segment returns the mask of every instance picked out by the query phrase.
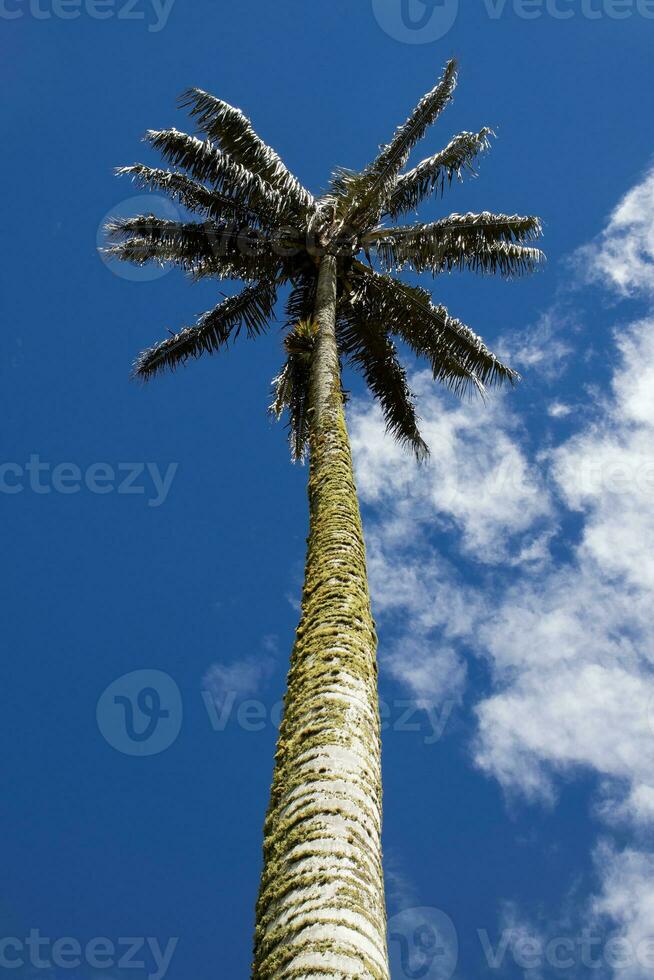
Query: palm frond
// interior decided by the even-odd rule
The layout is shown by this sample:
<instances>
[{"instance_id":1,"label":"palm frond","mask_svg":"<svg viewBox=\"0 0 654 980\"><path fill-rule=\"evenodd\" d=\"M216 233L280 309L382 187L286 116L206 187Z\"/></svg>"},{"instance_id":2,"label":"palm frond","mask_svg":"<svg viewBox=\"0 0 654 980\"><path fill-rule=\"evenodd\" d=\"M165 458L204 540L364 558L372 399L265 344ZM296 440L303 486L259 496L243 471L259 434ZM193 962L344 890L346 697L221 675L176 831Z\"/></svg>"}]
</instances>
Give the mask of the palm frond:
<instances>
[{"instance_id":1,"label":"palm frond","mask_svg":"<svg viewBox=\"0 0 654 980\"><path fill-rule=\"evenodd\" d=\"M306 190L286 167L277 153L258 136L247 117L238 109L198 88L191 88L182 95L179 105L190 110L190 115L196 119L200 128L211 140L215 140L234 160L257 175L269 185L290 200L300 213L305 213L313 206L313 196Z\"/></svg>"},{"instance_id":2,"label":"palm frond","mask_svg":"<svg viewBox=\"0 0 654 980\"><path fill-rule=\"evenodd\" d=\"M265 330L274 310L278 284L272 280L263 280L249 286L237 295L227 298L212 310L201 316L195 326L185 328L151 348L141 352L134 365L134 375L145 380L165 371L174 369L187 361L189 357L198 357L204 353L213 353L225 347L232 336L236 337L244 326L249 337L257 336Z\"/></svg>"},{"instance_id":3,"label":"palm frond","mask_svg":"<svg viewBox=\"0 0 654 980\"><path fill-rule=\"evenodd\" d=\"M338 172L332 189L338 201L337 211L344 224L358 229L371 226L383 212L399 173L406 164L411 151L424 135L429 126L435 121L452 99L457 79L457 65L453 59L447 65L440 80L432 90L423 97L405 123L399 127L390 143L383 148L377 158L359 174L349 174L345 171Z\"/></svg>"},{"instance_id":4,"label":"palm frond","mask_svg":"<svg viewBox=\"0 0 654 980\"><path fill-rule=\"evenodd\" d=\"M212 276L221 279L229 278L251 280L278 274L284 267L284 261L269 238L255 229L216 224L212 222L179 222L150 215L141 215L135 217L110 221L106 226L107 236L116 243L103 251L110 257L140 265L152 262L162 265L170 263L193 275L197 279Z\"/></svg>"},{"instance_id":5,"label":"palm frond","mask_svg":"<svg viewBox=\"0 0 654 980\"><path fill-rule=\"evenodd\" d=\"M143 265L151 261L163 264L167 262L180 266L186 271L192 271L196 264L206 261L210 257L212 249L211 233L213 226L208 223L191 222L183 223L149 214L110 220L106 226L107 238L115 243L104 250L109 256L138 265Z\"/></svg>"},{"instance_id":6,"label":"palm frond","mask_svg":"<svg viewBox=\"0 0 654 980\"><path fill-rule=\"evenodd\" d=\"M311 320L315 306L317 278L314 272L302 276L294 283L290 291L286 305L287 325L292 327L300 322Z\"/></svg>"},{"instance_id":7,"label":"palm frond","mask_svg":"<svg viewBox=\"0 0 654 980\"><path fill-rule=\"evenodd\" d=\"M428 224L419 224L372 232L363 239L364 244L374 247L383 268L400 270L409 265L418 272L430 270L434 275L454 269L464 269L485 273L500 273L506 276L525 274L534 271L545 258L540 250L521 245L540 236L542 230L539 219L534 217L512 216L486 212L479 214L453 215L443 220Z\"/></svg>"},{"instance_id":8,"label":"palm frond","mask_svg":"<svg viewBox=\"0 0 654 980\"><path fill-rule=\"evenodd\" d=\"M415 354L428 360L434 379L460 395L474 389L480 392L487 386L498 386L506 382L515 383L520 375L503 364L487 347L482 339L460 321L450 315L444 306L435 306L426 290L408 285L389 275L382 275L356 261L353 271L352 280L354 290L351 299L372 317L385 324L389 332L404 341Z\"/></svg>"},{"instance_id":9,"label":"palm frond","mask_svg":"<svg viewBox=\"0 0 654 980\"><path fill-rule=\"evenodd\" d=\"M271 214L266 210L246 205L236 198L211 190L200 182L179 172L150 167L143 164L135 164L131 166L117 168L115 172L117 176L129 176L136 185L151 191L160 191L167 194L171 199L178 202L191 212L200 213L219 221L233 221L269 229L275 226L275 221L271 220Z\"/></svg>"},{"instance_id":10,"label":"palm frond","mask_svg":"<svg viewBox=\"0 0 654 980\"><path fill-rule=\"evenodd\" d=\"M409 172L398 176L386 206L385 213L393 218L417 208L419 204L435 191L443 195L446 184L450 184L455 177L462 179L464 170L475 176L477 172L473 164L476 157L490 148L490 137L494 135L492 129L484 128L478 133L463 132L453 139L447 147L438 153L424 160Z\"/></svg>"},{"instance_id":11,"label":"palm frond","mask_svg":"<svg viewBox=\"0 0 654 980\"><path fill-rule=\"evenodd\" d=\"M144 140L158 150L167 161L187 171L197 180L216 184L222 181L231 163L236 173L240 173L237 163L208 140L202 140L173 128L161 130L147 130Z\"/></svg>"},{"instance_id":12,"label":"palm frond","mask_svg":"<svg viewBox=\"0 0 654 980\"><path fill-rule=\"evenodd\" d=\"M420 434L413 396L407 381L406 373L399 360L396 348L386 331L385 324L371 319L362 305L344 296L340 304L337 325L337 336L339 351L346 356L353 367L361 371L370 390L379 401L388 431L402 444L410 446L419 460L424 460L429 454L427 446Z\"/></svg>"},{"instance_id":13,"label":"palm frond","mask_svg":"<svg viewBox=\"0 0 654 980\"><path fill-rule=\"evenodd\" d=\"M210 182L216 191L233 197L244 205L252 207L268 217L269 224L284 217L290 220L292 215L291 204L287 196L272 187L260 176L239 163L227 153L223 152L207 141L203 141L174 129L147 132L145 139L173 166L180 166L187 171L197 180Z\"/></svg>"},{"instance_id":14,"label":"palm frond","mask_svg":"<svg viewBox=\"0 0 654 980\"><path fill-rule=\"evenodd\" d=\"M313 320L300 320L285 338L284 344L288 357L280 373L273 381L274 398L269 410L278 421L286 411L288 416L289 441L293 461L304 461L308 451L310 428L310 385L311 363L319 326Z\"/></svg>"}]
</instances>

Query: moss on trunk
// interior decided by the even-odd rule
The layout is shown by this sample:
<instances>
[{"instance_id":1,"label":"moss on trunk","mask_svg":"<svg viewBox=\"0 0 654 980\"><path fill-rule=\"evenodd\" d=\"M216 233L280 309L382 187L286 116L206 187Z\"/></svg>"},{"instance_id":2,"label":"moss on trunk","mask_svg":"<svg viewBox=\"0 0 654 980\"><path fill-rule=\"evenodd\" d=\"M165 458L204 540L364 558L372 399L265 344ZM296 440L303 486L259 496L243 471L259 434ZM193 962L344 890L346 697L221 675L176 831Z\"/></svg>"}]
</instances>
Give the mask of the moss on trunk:
<instances>
[{"instance_id":1,"label":"moss on trunk","mask_svg":"<svg viewBox=\"0 0 654 980\"><path fill-rule=\"evenodd\" d=\"M370 978L388 980L383 874L381 860L381 777L375 629L370 608L363 537L343 405L335 334L336 260L328 255L321 260L315 316L319 329L311 377L312 422L309 487L310 525L301 618L292 655L284 713L276 755L270 805L264 829L264 865L257 911L253 980L285 978Z\"/></svg>"}]
</instances>

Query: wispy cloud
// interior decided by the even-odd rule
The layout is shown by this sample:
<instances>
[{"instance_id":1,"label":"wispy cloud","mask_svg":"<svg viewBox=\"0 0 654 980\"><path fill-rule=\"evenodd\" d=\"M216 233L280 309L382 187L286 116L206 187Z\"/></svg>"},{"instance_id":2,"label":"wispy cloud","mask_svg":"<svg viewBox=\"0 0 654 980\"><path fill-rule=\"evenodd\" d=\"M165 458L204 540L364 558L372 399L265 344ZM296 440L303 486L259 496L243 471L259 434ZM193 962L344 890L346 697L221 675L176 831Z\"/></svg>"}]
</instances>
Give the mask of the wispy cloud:
<instances>
[{"instance_id":1,"label":"wispy cloud","mask_svg":"<svg viewBox=\"0 0 654 980\"><path fill-rule=\"evenodd\" d=\"M602 890L593 903L593 911L599 922L620 923L619 937L622 941L620 961L614 965L614 975L621 980L650 980L654 966L654 854L628 848L620 852L604 841L595 854L596 867L603 881Z\"/></svg>"},{"instance_id":2,"label":"wispy cloud","mask_svg":"<svg viewBox=\"0 0 654 980\"><path fill-rule=\"evenodd\" d=\"M632 296L639 293L654 296L654 276L653 272L654 254L654 170L652 168L641 182L627 193L612 213L606 227L596 240L578 250L574 258L580 276L588 282L594 282L611 287L623 296Z\"/></svg>"},{"instance_id":3,"label":"wispy cloud","mask_svg":"<svg viewBox=\"0 0 654 980\"><path fill-rule=\"evenodd\" d=\"M398 912L418 906L420 902L414 882L410 879L405 870L404 863L396 852L388 851L384 857L384 871L386 898L388 904L393 913Z\"/></svg>"},{"instance_id":4,"label":"wispy cloud","mask_svg":"<svg viewBox=\"0 0 654 980\"><path fill-rule=\"evenodd\" d=\"M612 398L596 421L550 454L554 478L564 502L583 516L582 531L569 562L557 565L511 589L480 634L499 681L510 672L512 681L479 707L480 737L477 761L507 785L518 786L528 792L551 792L549 771L583 765L618 781L631 792L651 777L654 754L654 735L647 708L654 695L654 623L650 614L654 597L654 559L650 545L654 537L654 515L650 504L654 487L654 402L649 395L649 383L654 384L654 321L644 320L619 338Z\"/></svg>"},{"instance_id":5,"label":"wispy cloud","mask_svg":"<svg viewBox=\"0 0 654 980\"><path fill-rule=\"evenodd\" d=\"M368 402L356 405L350 422L359 491L364 502L373 506L375 517L366 524L370 575L376 614L394 629L388 629L381 659L387 673L404 684L418 704L427 706L460 699L468 671L456 641L465 641L482 615L483 597L462 583L448 558L434 554L429 535L436 528L457 538L457 547L475 562L520 564L540 563L546 554L539 530L551 513L549 494L540 476L530 466L520 443L520 428L502 399L494 400L481 412L478 406L454 404L438 392L427 373L413 377L412 384L419 396L423 432L432 452L430 463L419 465L387 437L380 411Z\"/></svg>"},{"instance_id":6,"label":"wispy cloud","mask_svg":"<svg viewBox=\"0 0 654 980\"><path fill-rule=\"evenodd\" d=\"M535 324L502 336L497 345L500 356L508 363L519 370L529 374L539 373L547 382L552 382L559 378L567 368L569 359L574 349L567 336L578 331L578 324L561 302L557 302L539 317Z\"/></svg>"},{"instance_id":7,"label":"wispy cloud","mask_svg":"<svg viewBox=\"0 0 654 980\"><path fill-rule=\"evenodd\" d=\"M241 698L259 694L272 674L275 664L273 656L277 649L275 637L265 636L262 641L263 653L225 663L217 662L211 665L204 674L202 681L202 690L208 692L217 702L221 702L229 695Z\"/></svg>"},{"instance_id":8,"label":"wispy cloud","mask_svg":"<svg viewBox=\"0 0 654 980\"><path fill-rule=\"evenodd\" d=\"M377 406L367 402L356 405L352 417L351 433L359 491L365 503L383 507L383 538L399 542L413 539L426 526L460 532L463 550L474 559L491 562L501 560L512 550L514 537L533 528L536 523L551 513L550 499L540 473L531 466L522 444L523 430L503 397L490 398L486 405L454 404L435 388L429 371L412 378L412 386L417 394L423 434L431 450L431 458L426 465L417 464L403 449L387 437L383 420Z\"/></svg>"},{"instance_id":9,"label":"wispy cloud","mask_svg":"<svg viewBox=\"0 0 654 980\"><path fill-rule=\"evenodd\" d=\"M571 406L558 400L553 402L548 406L547 411L548 415L553 418L566 418L571 414L573 410Z\"/></svg>"}]
</instances>

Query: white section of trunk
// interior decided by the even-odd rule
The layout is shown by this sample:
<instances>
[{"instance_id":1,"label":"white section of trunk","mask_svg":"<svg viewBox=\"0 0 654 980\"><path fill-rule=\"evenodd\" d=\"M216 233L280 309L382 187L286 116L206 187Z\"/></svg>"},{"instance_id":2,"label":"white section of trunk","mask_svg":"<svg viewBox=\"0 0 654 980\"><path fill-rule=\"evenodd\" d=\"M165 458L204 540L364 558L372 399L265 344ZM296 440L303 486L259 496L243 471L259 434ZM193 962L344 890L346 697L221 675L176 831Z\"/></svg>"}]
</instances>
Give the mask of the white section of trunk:
<instances>
[{"instance_id":1,"label":"white section of trunk","mask_svg":"<svg viewBox=\"0 0 654 980\"><path fill-rule=\"evenodd\" d=\"M340 372L335 333L336 287L336 259L328 256L321 260L315 317L319 327L311 378L312 437L309 491L311 522L301 620L293 653L264 842L264 868L258 906L253 979L262 980L389 980L381 848L381 779L375 631L370 611L363 540L340 390Z\"/></svg>"}]
</instances>

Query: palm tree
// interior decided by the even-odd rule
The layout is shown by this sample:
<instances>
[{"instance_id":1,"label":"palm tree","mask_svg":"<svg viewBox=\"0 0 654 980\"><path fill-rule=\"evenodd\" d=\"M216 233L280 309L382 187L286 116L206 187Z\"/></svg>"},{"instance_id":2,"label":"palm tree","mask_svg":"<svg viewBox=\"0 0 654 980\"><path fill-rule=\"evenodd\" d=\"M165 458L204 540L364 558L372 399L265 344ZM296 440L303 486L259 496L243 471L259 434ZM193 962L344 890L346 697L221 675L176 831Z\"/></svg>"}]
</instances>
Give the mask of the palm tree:
<instances>
[{"instance_id":1,"label":"palm tree","mask_svg":"<svg viewBox=\"0 0 654 980\"><path fill-rule=\"evenodd\" d=\"M138 165L119 169L144 187L165 192L201 220L178 222L145 215L109 223L110 255L135 263L173 263L197 278L243 279L245 288L138 357L134 374L144 380L195 357L223 350L243 329L250 338L262 334L273 318L278 291L287 286L285 363L274 383L273 414L288 413L292 458L309 457L310 528L301 617L293 652L264 835L264 863L257 910L253 978L389 978L381 852L381 780L375 625L371 615L363 537L344 410L341 360L360 370L381 407L389 431L422 458L428 454L395 340L429 363L434 379L458 393L516 381L518 375L500 361L471 330L432 302L428 292L392 276L394 270L439 273L465 269L510 276L534 270L543 255L527 243L541 233L539 219L491 213L452 215L436 222L398 225L396 221L474 166L476 156L489 147L490 129L461 133L443 150L405 171L410 152L452 99L458 73L452 61L434 88L425 96L372 163L359 172L337 169L326 193L315 199L286 168L277 154L261 140L241 111L201 90L191 89L182 99L205 139L171 129L147 132L146 139L175 170Z\"/></svg>"}]
</instances>

